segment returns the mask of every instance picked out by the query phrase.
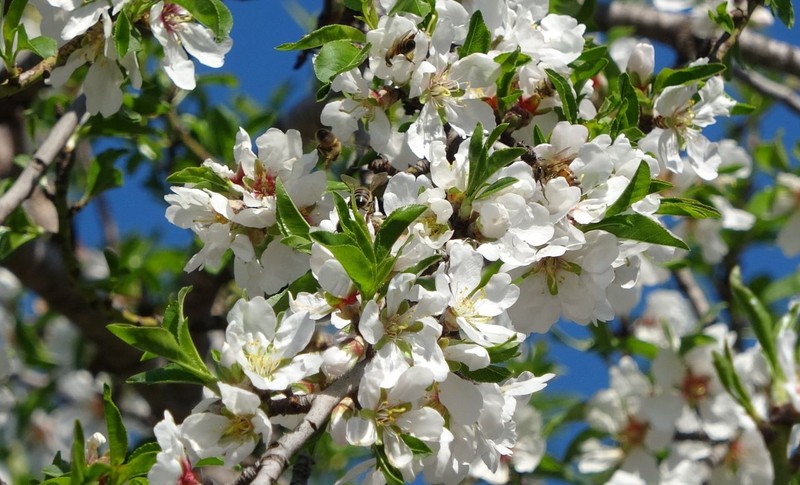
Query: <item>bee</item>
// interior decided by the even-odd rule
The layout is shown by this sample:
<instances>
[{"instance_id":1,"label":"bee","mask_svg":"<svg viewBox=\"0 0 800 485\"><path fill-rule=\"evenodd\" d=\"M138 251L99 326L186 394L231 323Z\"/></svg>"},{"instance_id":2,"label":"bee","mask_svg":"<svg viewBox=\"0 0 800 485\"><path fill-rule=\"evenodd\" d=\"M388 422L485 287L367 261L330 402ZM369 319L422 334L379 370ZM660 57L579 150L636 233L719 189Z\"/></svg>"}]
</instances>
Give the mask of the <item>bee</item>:
<instances>
[{"instance_id":1,"label":"bee","mask_svg":"<svg viewBox=\"0 0 800 485\"><path fill-rule=\"evenodd\" d=\"M385 61L388 66L392 66L392 59L396 56L401 55L405 57L409 62L413 61L413 52L416 47L416 43L415 38L416 34L414 31L410 31L394 41L394 42L385 54Z\"/></svg>"},{"instance_id":2,"label":"bee","mask_svg":"<svg viewBox=\"0 0 800 485\"><path fill-rule=\"evenodd\" d=\"M373 175L367 187L363 186L355 178L345 175L341 176L343 181L351 188L352 194L352 199L355 206L364 217L367 222L371 222L377 207L375 193L387 183L389 177L387 173L381 172Z\"/></svg>"},{"instance_id":3,"label":"bee","mask_svg":"<svg viewBox=\"0 0 800 485\"><path fill-rule=\"evenodd\" d=\"M322 128L316 131L315 137L318 144L316 149L320 160L326 168L340 156L342 149L342 144L334 134L329 130Z\"/></svg>"},{"instance_id":4,"label":"bee","mask_svg":"<svg viewBox=\"0 0 800 485\"><path fill-rule=\"evenodd\" d=\"M538 181L542 186L546 185L549 181L562 176L570 186L581 188L580 181L569 166L576 156L568 154L563 150L547 159L542 159L534 157L533 163L531 163L523 157L522 157L532 168L534 179Z\"/></svg>"}]
</instances>

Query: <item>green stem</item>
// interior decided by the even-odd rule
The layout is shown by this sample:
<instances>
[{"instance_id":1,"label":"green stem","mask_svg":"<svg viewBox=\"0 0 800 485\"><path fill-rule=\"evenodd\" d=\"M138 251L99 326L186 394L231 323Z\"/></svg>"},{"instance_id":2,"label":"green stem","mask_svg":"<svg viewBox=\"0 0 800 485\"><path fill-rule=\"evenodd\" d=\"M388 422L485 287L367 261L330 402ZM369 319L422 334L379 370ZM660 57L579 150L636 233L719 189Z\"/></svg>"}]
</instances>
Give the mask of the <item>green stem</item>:
<instances>
[{"instance_id":1,"label":"green stem","mask_svg":"<svg viewBox=\"0 0 800 485\"><path fill-rule=\"evenodd\" d=\"M782 425L778 424L768 428L762 428L761 431L767 445L770 454L774 472L774 479L773 483L789 483L791 475L790 466L788 455L788 449L791 427L788 425Z\"/></svg>"}]
</instances>

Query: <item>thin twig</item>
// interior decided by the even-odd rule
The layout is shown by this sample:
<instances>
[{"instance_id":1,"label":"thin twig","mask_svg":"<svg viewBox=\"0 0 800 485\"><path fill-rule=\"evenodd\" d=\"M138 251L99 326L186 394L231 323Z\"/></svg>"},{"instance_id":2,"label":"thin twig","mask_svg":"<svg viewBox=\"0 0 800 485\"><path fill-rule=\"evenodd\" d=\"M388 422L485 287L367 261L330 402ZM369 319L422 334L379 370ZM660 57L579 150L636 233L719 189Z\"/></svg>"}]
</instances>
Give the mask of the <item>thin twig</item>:
<instances>
[{"instance_id":1,"label":"thin twig","mask_svg":"<svg viewBox=\"0 0 800 485\"><path fill-rule=\"evenodd\" d=\"M204 161L208 159L214 160L214 157L193 137L191 135L184 125L175 108L175 106L166 113L166 118L171 128L177 133L180 140L193 155Z\"/></svg>"},{"instance_id":2,"label":"thin twig","mask_svg":"<svg viewBox=\"0 0 800 485\"><path fill-rule=\"evenodd\" d=\"M784 104L796 113L800 115L800 95L794 90L763 75L756 71L751 70L747 70L737 65L733 65L733 75L737 78L749 85L758 92L764 95L774 99Z\"/></svg>"},{"instance_id":3,"label":"thin twig","mask_svg":"<svg viewBox=\"0 0 800 485\"><path fill-rule=\"evenodd\" d=\"M75 100L70 108L58 121L53 127L45 140L35 153L33 158L11 187L0 199L0 224L4 223L7 218L33 191L39 180L65 146L77 128L86 110L86 100L85 95L81 94Z\"/></svg>"},{"instance_id":4,"label":"thin twig","mask_svg":"<svg viewBox=\"0 0 800 485\"><path fill-rule=\"evenodd\" d=\"M270 485L276 482L283 472L291 457L319 430L323 428L329 419L332 411L345 397L353 393L357 388L367 364L367 359L357 364L354 368L315 397L311 408L300 424L292 431L286 434L273 444L261 458L255 468L258 470L252 481L236 481L242 485L248 484L257 485ZM242 475L252 476L252 470L245 470Z\"/></svg>"},{"instance_id":5,"label":"thin twig","mask_svg":"<svg viewBox=\"0 0 800 485\"><path fill-rule=\"evenodd\" d=\"M688 268L680 268L673 273L679 286L689 299L697 315L698 319L701 319L709 314L711 307L705 294L695 278L693 272Z\"/></svg>"}]
</instances>

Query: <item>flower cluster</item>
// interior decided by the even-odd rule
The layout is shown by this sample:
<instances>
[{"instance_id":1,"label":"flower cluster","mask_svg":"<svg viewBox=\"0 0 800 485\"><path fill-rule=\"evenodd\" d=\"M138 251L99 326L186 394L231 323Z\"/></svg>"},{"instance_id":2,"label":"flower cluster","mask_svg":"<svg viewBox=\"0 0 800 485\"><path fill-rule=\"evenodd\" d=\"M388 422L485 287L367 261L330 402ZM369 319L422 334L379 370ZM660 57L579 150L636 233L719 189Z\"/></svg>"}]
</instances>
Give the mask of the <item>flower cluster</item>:
<instances>
[{"instance_id":1,"label":"flower cluster","mask_svg":"<svg viewBox=\"0 0 800 485\"><path fill-rule=\"evenodd\" d=\"M526 402L554 376L523 372L515 377L499 364L511 358L530 332L545 332L561 318L584 324L607 322L632 308L652 274L652 262L666 259L683 243L665 228L659 214L662 190L671 186L678 195L689 183L675 186L657 178L711 180L717 177L722 146L707 140L700 131L733 106L713 68L680 84L653 83L653 48L637 45L624 66L637 113L635 119L615 120L592 101L600 90L572 66L584 53L583 26L570 17L547 13L547 3L507 1L490 5L439 0L429 23L413 12L377 14L364 39L370 47L358 67L329 76L330 93L341 93L323 108L321 120L344 146L363 125L375 157L361 181L327 185L323 171L313 171L321 154L326 165L337 158L323 150L304 154L298 132L271 130L256 139L257 154L246 131L238 132L232 168L207 160L203 174L183 172L184 187L173 187L166 218L196 234L203 246L184 269L220 266L224 252L232 248L236 281L247 293L231 310L219 359L220 381L206 402L177 429L168 415L162 423L181 444L163 452L173 474L201 457L222 456L226 464L238 463L260 440L269 445L271 423L262 411L346 375L359 361L366 360L357 395L340 402L329 427L336 443L373 448L379 473L395 473L412 482L421 473L430 482L458 483L469 474L497 480L516 448L524 458L517 469L531 471L542 454L535 432L519 426L539 426ZM678 376L660 372L658 381L649 384L630 359L613 370L614 389L594 400L595 416L611 434L639 433L626 439L642 453L661 451L674 433L707 433L705 420L690 422L699 397L681 394L681 382L706 376L693 366L710 356L709 346L681 355L673 346L662 351L653 368L674 364ZM684 415L686 423L650 423L645 402L660 392L675 419ZM592 445L601 456L610 456L601 443L589 443L584 468L603 469L610 463L589 455ZM728 395L707 411L728 420L732 401ZM489 36L484 46L465 42L480 28ZM639 109L650 121L649 133L639 131ZM630 226L646 226L654 236L647 237ZM615 406L614 418L603 419L603 409ZM327 54L325 45L314 61L321 66ZM316 331L326 335L324 345L311 339Z\"/></svg>"}]
</instances>

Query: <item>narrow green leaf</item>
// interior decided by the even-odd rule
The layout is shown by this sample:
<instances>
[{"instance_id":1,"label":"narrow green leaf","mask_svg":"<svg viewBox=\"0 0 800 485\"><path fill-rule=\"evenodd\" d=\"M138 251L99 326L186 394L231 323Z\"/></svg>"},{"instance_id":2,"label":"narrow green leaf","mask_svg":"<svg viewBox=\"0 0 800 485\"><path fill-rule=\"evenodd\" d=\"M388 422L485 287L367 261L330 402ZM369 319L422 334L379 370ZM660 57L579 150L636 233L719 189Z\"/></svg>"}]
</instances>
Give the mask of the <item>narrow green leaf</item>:
<instances>
[{"instance_id":1,"label":"narrow green leaf","mask_svg":"<svg viewBox=\"0 0 800 485\"><path fill-rule=\"evenodd\" d=\"M649 193L657 193L668 189L674 187L671 183L658 179L651 179Z\"/></svg>"},{"instance_id":2,"label":"narrow green leaf","mask_svg":"<svg viewBox=\"0 0 800 485\"><path fill-rule=\"evenodd\" d=\"M642 161L629 184L620 196L606 211L606 217L613 216L623 212L629 208L635 203L647 196L649 192L651 181L651 176L648 163Z\"/></svg>"},{"instance_id":3,"label":"narrow green leaf","mask_svg":"<svg viewBox=\"0 0 800 485\"><path fill-rule=\"evenodd\" d=\"M713 363L721 382L726 390L748 413L753 418L756 423L760 423L761 419L754 407L750 396L739 377L737 372L734 367L733 358L729 348L726 343L724 356L716 351L712 353Z\"/></svg>"},{"instance_id":4,"label":"narrow green leaf","mask_svg":"<svg viewBox=\"0 0 800 485\"><path fill-rule=\"evenodd\" d=\"M413 455L418 456L422 456L431 454L432 450L421 440L413 436L406 434L400 434L401 438L405 444L409 447Z\"/></svg>"},{"instance_id":5,"label":"narrow green leaf","mask_svg":"<svg viewBox=\"0 0 800 485\"><path fill-rule=\"evenodd\" d=\"M419 204L414 204L397 209L391 213L382 224L376 235L374 246L375 250L376 259L381 260L389 255L393 246L409 225L427 210L427 206Z\"/></svg>"},{"instance_id":6,"label":"narrow green leaf","mask_svg":"<svg viewBox=\"0 0 800 485\"><path fill-rule=\"evenodd\" d=\"M761 299L767 304L771 304L783 299L793 297L800 294L800 272L794 272L780 279L772 281L766 286L761 294Z\"/></svg>"},{"instance_id":7,"label":"narrow green leaf","mask_svg":"<svg viewBox=\"0 0 800 485\"><path fill-rule=\"evenodd\" d=\"M75 419L73 435L73 441L71 449L71 462L70 481L71 485L83 485L86 471L85 444L85 440L83 430L79 421Z\"/></svg>"},{"instance_id":8,"label":"narrow green leaf","mask_svg":"<svg viewBox=\"0 0 800 485\"><path fill-rule=\"evenodd\" d=\"M495 365L490 365L490 366L473 371L471 371L463 367L460 372L465 378L482 383L498 383L512 377L513 373L508 368Z\"/></svg>"},{"instance_id":9,"label":"narrow green leaf","mask_svg":"<svg viewBox=\"0 0 800 485\"><path fill-rule=\"evenodd\" d=\"M704 80L709 78L724 71L725 67L723 64L711 63L684 68L676 70L665 68L658 74L654 82L654 88L655 92L659 93L667 87L681 85L696 81Z\"/></svg>"},{"instance_id":10,"label":"narrow green leaf","mask_svg":"<svg viewBox=\"0 0 800 485\"><path fill-rule=\"evenodd\" d=\"M486 151L483 142L483 127L481 123L478 123L471 137L468 149L469 168L467 193L473 192L480 184L477 180L480 176L482 166L486 157Z\"/></svg>"},{"instance_id":11,"label":"narrow green leaf","mask_svg":"<svg viewBox=\"0 0 800 485\"><path fill-rule=\"evenodd\" d=\"M511 177L502 177L494 182L480 189L478 194L475 198L475 200L480 200L488 197L496 193L517 182L518 179Z\"/></svg>"},{"instance_id":12,"label":"narrow green leaf","mask_svg":"<svg viewBox=\"0 0 800 485\"><path fill-rule=\"evenodd\" d=\"M127 432L120 412L118 408L112 400L111 389L107 384L104 384L103 398L105 419L108 433L108 440L110 451L110 465L117 466L124 462L127 455L128 447L128 441Z\"/></svg>"},{"instance_id":13,"label":"narrow green leaf","mask_svg":"<svg viewBox=\"0 0 800 485\"><path fill-rule=\"evenodd\" d=\"M743 115L747 115L752 113L756 108L750 104L742 103L737 102L731 109L730 114L732 116Z\"/></svg>"},{"instance_id":14,"label":"narrow green leaf","mask_svg":"<svg viewBox=\"0 0 800 485\"><path fill-rule=\"evenodd\" d=\"M623 122L622 128L637 127L639 120L639 106L637 93L631 82L627 73L622 73L619 77L619 91L622 101L620 112Z\"/></svg>"},{"instance_id":15,"label":"narrow green leaf","mask_svg":"<svg viewBox=\"0 0 800 485\"><path fill-rule=\"evenodd\" d=\"M554 70L550 69L546 69L546 74L555 87L560 97L565 118L570 123L577 123L578 119L578 106L576 98L569 81Z\"/></svg>"},{"instance_id":16,"label":"narrow green leaf","mask_svg":"<svg viewBox=\"0 0 800 485\"><path fill-rule=\"evenodd\" d=\"M373 446L373 452L375 456L377 468L381 471L386 481L387 485L404 485L405 482L400 471L391 464L382 446Z\"/></svg>"},{"instance_id":17,"label":"narrow green leaf","mask_svg":"<svg viewBox=\"0 0 800 485\"><path fill-rule=\"evenodd\" d=\"M277 224L282 234L285 238L300 238L292 244L292 247L298 247L293 244L300 244L301 240L309 243L309 251L310 253L309 224L297 208L285 189L280 179L278 179L276 189Z\"/></svg>"},{"instance_id":18,"label":"narrow green leaf","mask_svg":"<svg viewBox=\"0 0 800 485\"><path fill-rule=\"evenodd\" d=\"M350 40L338 40L324 44L321 48L314 62L314 69L316 77L323 83L329 82L332 78L340 73L348 71L359 66L367 58L371 44L365 44L363 48L359 49Z\"/></svg>"},{"instance_id":19,"label":"narrow green leaf","mask_svg":"<svg viewBox=\"0 0 800 485\"><path fill-rule=\"evenodd\" d=\"M491 46L492 37L490 32L484 22L482 14L480 10L476 10L471 17L467 35L463 44L459 50L459 57L462 58L474 53L487 53Z\"/></svg>"},{"instance_id":20,"label":"narrow green leaf","mask_svg":"<svg viewBox=\"0 0 800 485\"><path fill-rule=\"evenodd\" d=\"M330 42L342 40L358 43L362 43L366 41L365 34L360 30L347 25L335 24L324 26L304 36L299 40L295 42L282 44L276 47L277 50L284 51L313 49L324 45Z\"/></svg>"},{"instance_id":21,"label":"narrow green leaf","mask_svg":"<svg viewBox=\"0 0 800 485\"><path fill-rule=\"evenodd\" d=\"M133 375L126 380L127 383L136 384L143 384L147 385L169 383L194 384L204 385L206 381L198 377L194 374L178 364L172 363L168 363L164 367L153 369Z\"/></svg>"},{"instance_id":22,"label":"narrow green leaf","mask_svg":"<svg viewBox=\"0 0 800 485\"><path fill-rule=\"evenodd\" d=\"M202 24L211 29L218 41L226 38L232 29L233 21L231 13L224 3L219 0L176 0L173 2L180 5L185 8Z\"/></svg>"},{"instance_id":23,"label":"narrow green leaf","mask_svg":"<svg viewBox=\"0 0 800 485\"><path fill-rule=\"evenodd\" d=\"M704 334L694 334L681 337L680 342L679 353L684 356L689 351L697 347L708 345L716 343L716 339L710 335Z\"/></svg>"},{"instance_id":24,"label":"narrow green leaf","mask_svg":"<svg viewBox=\"0 0 800 485\"><path fill-rule=\"evenodd\" d=\"M3 8L8 4L8 9L4 12L3 19L3 36L7 41L13 38L14 32L20 25L21 19L28 2L28 0L11 0L9 3L3 2Z\"/></svg>"},{"instance_id":25,"label":"narrow green leaf","mask_svg":"<svg viewBox=\"0 0 800 485\"><path fill-rule=\"evenodd\" d=\"M698 219L708 218L717 219L721 218L721 213L715 208L702 203L693 199L679 198L661 198L660 206L656 213L660 215L686 216Z\"/></svg>"},{"instance_id":26,"label":"narrow green leaf","mask_svg":"<svg viewBox=\"0 0 800 485\"><path fill-rule=\"evenodd\" d=\"M782 381L784 377L782 368L779 363L772 317L762 303L752 291L742 283L740 267L736 266L730 273L729 282L734 301L744 313L760 345L776 379Z\"/></svg>"},{"instance_id":27,"label":"narrow green leaf","mask_svg":"<svg viewBox=\"0 0 800 485\"><path fill-rule=\"evenodd\" d=\"M621 214L606 218L600 222L583 226L582 230L586 232L599 229L604 230L622 239L627 239L661 245L670 246L689 250L688 246L681 240L670 233L667 229L657 222L641 214Z\"/></svg>"},{"instance_id":28,"label":"narrow green leaf","mask_svg":"<svg viewBox=\"0 0 800 485\"><path fill-rule=\"evenodd\" d=\"M657 355L660 349L657 345L631 337L624 339L623 344L625 351L635 355L639 355L648 359L654 359Z\"/></svg>"}]
</instances>

